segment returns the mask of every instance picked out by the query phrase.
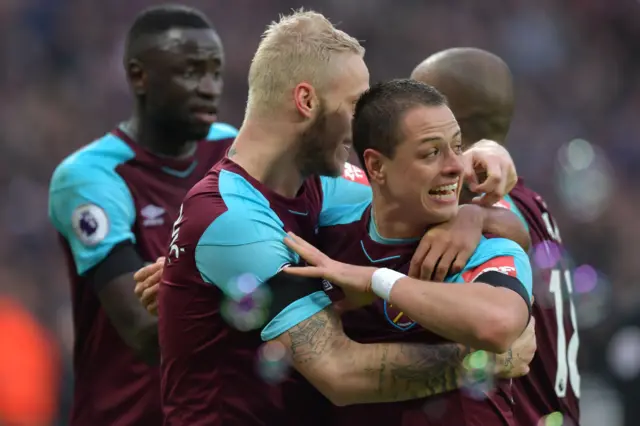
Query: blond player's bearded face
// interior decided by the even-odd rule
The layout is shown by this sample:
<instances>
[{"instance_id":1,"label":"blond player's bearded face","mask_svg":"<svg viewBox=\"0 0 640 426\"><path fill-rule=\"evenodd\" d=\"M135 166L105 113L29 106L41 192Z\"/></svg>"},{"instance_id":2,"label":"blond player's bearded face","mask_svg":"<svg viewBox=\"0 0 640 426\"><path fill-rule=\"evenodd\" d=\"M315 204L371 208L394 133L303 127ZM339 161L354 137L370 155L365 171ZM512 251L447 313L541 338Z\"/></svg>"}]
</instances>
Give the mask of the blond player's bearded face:
<instances>
[{"instance_id":1,"label":"blond player's bearded face","mask_svg":"<svg viewBox=\"0 0 640 426\"><path fill-rule=\"evenodd\" d=\"M297 160L304 175L317 174L323 176L341 176L345 163L349 156L352 143L351 123L353 116L355 105L360 96L369 86L369 75L368 70L361 56L354 54L342 54L335 58L335 69L330 76L330 83L324 93L319 96L317 112L313 120L300 136L300 148Z\"/></svg>"},{"instance_id":2,"label":"blond player's bearded face","mask_svg":"<svg viewBox=\"0 0 640 426\"><path fill-rule=\"evenodd\" d=\"M348 156L351 143L351 118L337 111L329 112L324 101L320 101L320 107L317 115L309 126L300 136L299 164L305 176L316 174L323 176L340 176Z\"/></svg>"}]
</instances>

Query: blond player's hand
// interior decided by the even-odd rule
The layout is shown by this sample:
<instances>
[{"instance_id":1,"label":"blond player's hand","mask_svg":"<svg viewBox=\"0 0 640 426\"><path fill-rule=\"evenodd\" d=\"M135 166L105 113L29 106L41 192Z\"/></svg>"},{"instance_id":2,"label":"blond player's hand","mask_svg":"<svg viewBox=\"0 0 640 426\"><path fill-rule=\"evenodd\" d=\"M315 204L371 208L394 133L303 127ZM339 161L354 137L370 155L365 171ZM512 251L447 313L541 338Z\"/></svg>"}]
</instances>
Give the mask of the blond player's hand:
<instances>
[{"instance_id":1,"label":"blond player's hand","mask_svg":"<svg viewBox=\"0 0 640 426\"><path fill-rule=\"evenodd\" d=\"M535 330L535 318L532 317L527 327L523 333L513 344L510 350L505 353L496 356L496 375L501 378L516 378L528 374L529 370L529 365L533 360L537 348Z\"/></svg>"},{"instance_id":2,"label":"blond player's hand","mask_svg":"<svg viewBox=\"0 0 640 426\"><path fill-rule=\"evenodd\" d=\"M283 270L289 274L313 278L321 278L341 287L349 303L343 304L352 308L356 305L361 306L371 303L375 298L371 289L371 280L376 268L351 265L333 260L308 242L293 233L288 233L288 237L284 240L286 245L295 252L311 266L301 267L288 267Z\"/></svg>"},{"instance_id":3,"label":"blond player's hand","mask_svg":"<svg viewBox=\"0 0 640 426\"><path fill-rule=\"evenodd\" d=\"M158 304L157 299L157 295L165 261L165 257L159 257L155 263L146 266L142 268L134 274L134 279L136 282L134 292L144 307L153 315L157 315L157 310Z\"/></svg>"},{"instance_id":4,"label":"blond player's hand","mask_svg":"<svg viewBox=\"0 0 640 426\"><path fill-rule=\"evenodd\" d=\"M422 239L412 258L408 275L415 278L439 282L443 282L448 273L454 274L462 271L467 262L476 249L478 244L481 241L484 213L481 207L469 205L461 207L456 217L447 222L440 224L429 229Z\"/></svg>"},{"instance_id":5,"label":"blond player's hand","mask_svg":"<svg viewBox=\"0 0 640 426\"><path fill-rule=\"evenodd\" d=\"M510 192L517 182L518 177L514 162L507 150L496 142L484 139L476 143L463 154L463 162L465 166L465 179L468 183L471 191L482 195L475 198L471 202L487 206L492 206ZM483 181L479 176L484 177Z\"/></svg>"}]
</instances>

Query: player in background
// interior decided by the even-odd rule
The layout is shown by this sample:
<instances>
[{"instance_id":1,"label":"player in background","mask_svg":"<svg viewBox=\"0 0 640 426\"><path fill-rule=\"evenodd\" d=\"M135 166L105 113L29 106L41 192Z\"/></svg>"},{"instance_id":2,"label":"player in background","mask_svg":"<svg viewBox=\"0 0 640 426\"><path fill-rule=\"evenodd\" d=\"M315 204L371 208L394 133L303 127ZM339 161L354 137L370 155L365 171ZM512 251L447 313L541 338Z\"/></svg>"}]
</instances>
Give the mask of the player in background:
<instances>
[{"instance_id":1,"label":"player in background","mask_svg":"<svg viewBox=\"0 0 640 426\"><path fill-rule=\"evenodd\" d=\"M217 105L221 94L224 57L221 41L208 19L200 11L182 6L161 6L147 9L137 16L127 35L124 64L134 101L132 117L105 135L66 158L55 170L50 185L49 216L59 235L69 266L75 335L74 354L75 389L70 425L83 426L161 425L159 359L156 317L146 311L133 293L135 271L164 254L184 195L227 150L237 132L231 126L216 122Z\"/></svg>"},{"instance_id":2,"label":"player in background","mask_svg":"<svg viewBox=\"0 0 640 426\"><path fill-rule=\"evenodd\" d=\"M537 252L544 251L553 265L540 269L534 277L533 292L536 302L533 306L533 315L536 320L537 353L531 365L531 373L514 382L516 420L520 426L536 426L543 416L556 412L563 413L565 424L579 425L580 376L576 365L579 343L575 308L573 303L571 274L562 260L551 253L563 253L561 237L556 224L543 198L525 185L521 177L511 193L499 204L516 212L523 219L529 230L533 247ZM512 117L514 102L514 92L511 72L503 60L490 52L471 48L455 48L436 53L417 66L410 77L432 85L445 94L462 130L463 144L470 147L475 141L486 138L505 144Z\"/></svg>"},{"instance_id":3,"label":"player in background","mask_svg":"<svg viewBox=\"0 0 640 426\"><path fill-rule=\"evenodd\" d=\"M288 230L312 240L317 226L338 213L345 200L355 202L372 197L363 175L356 182L341 178L351 142L351 119L357 98L368 88L369 74L363 59L364 50L355 39L336 29L323 15L299 10L267 28L249 70L249 94L245 120L228 158L221 160L188 194L175 224L158 296L159 332L162 357L162 399L165 425L257 425L285 423L301 398L284 402L280 386L272 386L256 372L256 355L262 339L275 341L266 352L291 353L293 366L330 399L339 404L403 400L441 392L458 383L425 384L427 380L459 367L458 346L451 344L457 365L432 355L432 347L409 344L357 345L348 340L318 279L310 283L281 272L282 268L299 260L283 243ZM512 169L508 155L499 149L485 159L472 148L468 155L478 163L495 168L494 184L503 188ZM260 305L260 298L249 301L255 293L242 294L253 286L269 290L271 302ZM243 316L243 308L257 304L258 313L264 308L266 316ZM401 368L412 368L415 374L409 378L397 375ZM309 362L309 355L322 357L325 362ZM222 316L229 305L237 315ZM322 341L314 338L322 330Z\"/></svg>"},{"instance_id":4,"label":"player in background","mask_svg":"<svg viewBox=\"0 0 640 426\"><path fill-rule=\"evenodd\" d=\"M356 205L345 206L341 216L321 225L318 235L321 251L294 235L286 243L313 267L288 267L285 271L299 276L327 279L326 289L336 284L346 290L371 294L371 303L362 308L343 314L342 319L346 334L360 343L389 342L413 342L433 345L452 340L477 349L505 352L524 330L530 318L531 267L525 251L514 242L503 238L481 239L481 226L468 228L469 234L477 234L479 242L473 255L459 273L451 273L446 278L447 283L470 283L465 285L455 285L406 277L410 261L425 230L444 221L456 220L462 215L481 216L477 206L458 207L458 187L463 171L460 129L443 95L430 86L408 79L376 84L360 98L356 107L353 123L353 144L361 162L365 166L373 191L373 199ZM511 381L501 381L496 390L490 388L480 400L461 391L450 392L438 398L392 404L359 405L334 409L334 417L326 424L337 425L363 424L372 425L513 425ZM446 381L456 381L457 376L444 376ZM519 223L518 232L527 233ZM531 335L533 341L533 324L529 324ZM528 354L530 360L534 354L533 350Z\"/></svg>"}]
</instances>

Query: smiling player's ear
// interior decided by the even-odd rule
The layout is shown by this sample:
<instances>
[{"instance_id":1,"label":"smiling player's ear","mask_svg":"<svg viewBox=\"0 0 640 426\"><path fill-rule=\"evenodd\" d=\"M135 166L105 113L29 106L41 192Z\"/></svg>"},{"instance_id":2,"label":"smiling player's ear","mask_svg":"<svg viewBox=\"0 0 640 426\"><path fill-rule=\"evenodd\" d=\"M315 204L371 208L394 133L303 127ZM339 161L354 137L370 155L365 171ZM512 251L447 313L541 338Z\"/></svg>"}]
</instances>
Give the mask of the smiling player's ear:
<instances>
[{"instance_id":1,"label":"smiling player's ear","mask_svg":"<svg viewBox=\"0 0 640 426\"><path fill-rule=\"evenodd\" d=\"M366 170L368 175L371 182L375 182L380 184L385 182L386 176L386 167L383 155L379 152L373 149L366 149L363 154L363 158L364 162L363 166Z\"/></svg>"}]
</instances>

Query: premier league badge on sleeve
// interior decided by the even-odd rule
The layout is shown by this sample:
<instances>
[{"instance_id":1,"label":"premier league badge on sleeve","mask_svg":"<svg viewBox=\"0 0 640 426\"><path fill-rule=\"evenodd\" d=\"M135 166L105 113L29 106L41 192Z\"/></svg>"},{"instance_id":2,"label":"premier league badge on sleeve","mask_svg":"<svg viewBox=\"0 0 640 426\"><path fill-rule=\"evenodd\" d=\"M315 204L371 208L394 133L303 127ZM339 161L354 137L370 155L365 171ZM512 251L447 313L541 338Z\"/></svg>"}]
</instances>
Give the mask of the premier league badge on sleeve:
<instances>
[{"instance_id":1,"label":"premier league badge on sleeve","mask_svg":"<svg viewBox=\"0 0 640 426\"><path fill-rule=\"evenodd\" d=\"M92 246L98 244L107 236L109 228L109 223L107 215L102 208L92 204L85 204L76 208L72 215L72 224L76 235L81 242L87 246Z\"/></svg>"}]
</instances>

